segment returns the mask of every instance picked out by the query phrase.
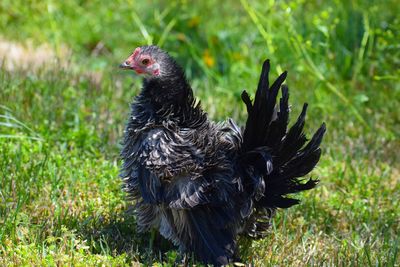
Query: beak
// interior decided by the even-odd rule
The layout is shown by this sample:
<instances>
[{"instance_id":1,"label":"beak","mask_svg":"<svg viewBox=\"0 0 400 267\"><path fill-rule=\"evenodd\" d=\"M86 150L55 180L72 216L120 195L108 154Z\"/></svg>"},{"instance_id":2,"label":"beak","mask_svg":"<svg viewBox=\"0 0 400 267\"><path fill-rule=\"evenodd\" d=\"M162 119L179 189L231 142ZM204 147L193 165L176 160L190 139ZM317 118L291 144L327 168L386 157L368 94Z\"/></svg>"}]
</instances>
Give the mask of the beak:
<instances>
[{"instance_id":1,"label":"beak","mask_svg":"<svg viewBox=\"0 0 400 267\"><path fill-rule=\"evenodd\" d=\"M132 68L128 62L129 61L127 61L123 62L123 63L119 65L119 68L124 69L132 69Z\"/></svg>"}]
</instances>

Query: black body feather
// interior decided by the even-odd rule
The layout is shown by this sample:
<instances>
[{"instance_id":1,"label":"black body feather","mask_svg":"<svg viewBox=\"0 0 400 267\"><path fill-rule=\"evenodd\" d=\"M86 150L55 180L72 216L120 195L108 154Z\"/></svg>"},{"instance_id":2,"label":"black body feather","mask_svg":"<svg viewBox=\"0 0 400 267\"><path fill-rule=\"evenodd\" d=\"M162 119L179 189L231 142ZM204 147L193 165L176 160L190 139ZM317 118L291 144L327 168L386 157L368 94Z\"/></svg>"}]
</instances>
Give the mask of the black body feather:
<instances>
[{"instance_id":1,"label":"black body feather","mask_svg":"<svg viewBox=\"0 0 400 267\"><path fill-rule=\"evenodd\" d=\"M162 235L173 242L184 253L193 253L201 262L217 265L227 264L236 258L236 241L238 235L247 235L255 238L263 236L269 225L269 221L276 208L287 208L300 202L285 195L311 189L317 184L317 180L310 179L304 183L302 177L308 174L317 163L321 154L319 146L325 131L324 123L308 143L303 131L307 104L294 125L287 131L289 117L288 88L282 84L286 77L286 71L269 87L269 61L265 61L253 104L247 93L243 91L242 98L247 107L248 117L243 133L233 121L217 124L209 120L195 100L191 89L182 70L170 56L156 47L150 46L143 49L153 49L162 63L165 71L160 77L145 78L142 91L132 105L132 113L127 125L121 155L124 161L121 176L129 196L135 201L138 227L142 231L147 231L152 228L158 229ZM280 89L283 95L277 105L276 99Z\"/></svg>"}]
</instances>

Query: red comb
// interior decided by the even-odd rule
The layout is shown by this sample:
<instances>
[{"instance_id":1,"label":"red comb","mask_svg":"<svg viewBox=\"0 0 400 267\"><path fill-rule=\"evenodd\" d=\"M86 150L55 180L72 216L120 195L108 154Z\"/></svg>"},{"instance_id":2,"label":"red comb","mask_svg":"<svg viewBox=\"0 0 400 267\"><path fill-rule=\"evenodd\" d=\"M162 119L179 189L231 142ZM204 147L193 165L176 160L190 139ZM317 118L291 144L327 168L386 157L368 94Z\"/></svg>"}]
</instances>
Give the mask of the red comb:
<instances>
[{"instance_id":1,"label":"red comb","mask_svg":"<svg viewBox=\"0 0 400 267\"><path fill-rule=\"evenodd\" d=\"M138 55L140 51L140 47L137 47L134 51L132 55L133 59L134 58Z\"/></svg>"}]
</instances>

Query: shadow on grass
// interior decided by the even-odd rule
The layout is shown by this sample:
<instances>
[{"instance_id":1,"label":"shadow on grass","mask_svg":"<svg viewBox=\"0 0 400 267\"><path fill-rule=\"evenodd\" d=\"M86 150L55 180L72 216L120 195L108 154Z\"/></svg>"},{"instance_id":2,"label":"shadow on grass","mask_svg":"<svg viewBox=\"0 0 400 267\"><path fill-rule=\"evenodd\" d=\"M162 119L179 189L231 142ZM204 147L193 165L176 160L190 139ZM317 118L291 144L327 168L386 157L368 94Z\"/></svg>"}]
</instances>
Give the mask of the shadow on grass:
<instances>
[{"instance_id":1,"label":"shadow on grass","mask_svg":"<svg viewBox=\"0 0 400 267\"><path fill-rule=\"evenodd\" d=\"M80 236L89 242L92 253L116 256L126 254L129 261L139 262L147 266L151 266L154 261L173 263L178 260L178 252L171 242L162 237L156 230L146 233L138 233L135 219L131 212L122 212L120 213L110 214L110 219L106 219L102 217L91 217L85 220L78 229Z\"/></svg>"}]
</instances>

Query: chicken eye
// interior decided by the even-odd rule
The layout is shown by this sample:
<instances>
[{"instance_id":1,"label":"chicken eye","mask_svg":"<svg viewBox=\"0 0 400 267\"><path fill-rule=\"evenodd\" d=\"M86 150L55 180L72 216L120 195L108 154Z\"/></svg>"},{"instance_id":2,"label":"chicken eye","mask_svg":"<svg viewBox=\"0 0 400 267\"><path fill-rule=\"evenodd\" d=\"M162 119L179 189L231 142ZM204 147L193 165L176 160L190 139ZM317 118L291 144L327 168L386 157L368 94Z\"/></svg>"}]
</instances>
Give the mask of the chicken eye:
<instances>
[{"instance_id":1,"label":"chicken eye","mask_svg":"<svg viewBox=\"0 0 400 267\"><path fill-rule=\"evenodd\" d=\"M140 62L144 65L148 65L150 62L150 60L146 58L144 59Z\"/></svg>"}]
</instances>

